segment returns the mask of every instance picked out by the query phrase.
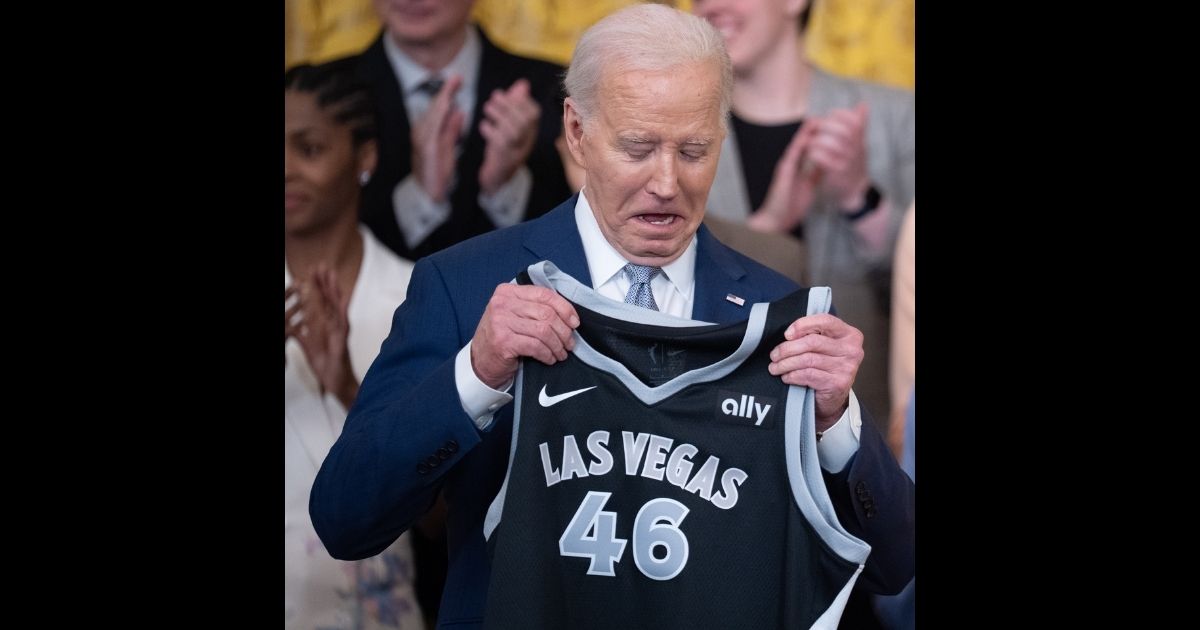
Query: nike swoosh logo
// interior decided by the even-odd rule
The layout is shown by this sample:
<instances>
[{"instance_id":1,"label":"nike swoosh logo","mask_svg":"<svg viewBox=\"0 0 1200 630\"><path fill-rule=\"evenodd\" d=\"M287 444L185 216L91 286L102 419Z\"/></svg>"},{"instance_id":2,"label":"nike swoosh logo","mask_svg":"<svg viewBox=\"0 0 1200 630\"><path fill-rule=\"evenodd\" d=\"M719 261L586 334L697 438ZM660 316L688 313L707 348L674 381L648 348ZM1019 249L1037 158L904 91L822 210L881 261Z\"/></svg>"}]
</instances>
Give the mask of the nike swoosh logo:
<instances>
[{"instance_id":1,"label":"nike swoosh logo","mask_svg":"<svg viewBox=\"0 0 1200 630\"><path fill-rule=\"evenodd\" d=\"M597 386L593 386L556 395L548 397L545 384L539 394L539 403L544 407L549 407L578 394L585 392Z\"/></svg>"}]
</instances>

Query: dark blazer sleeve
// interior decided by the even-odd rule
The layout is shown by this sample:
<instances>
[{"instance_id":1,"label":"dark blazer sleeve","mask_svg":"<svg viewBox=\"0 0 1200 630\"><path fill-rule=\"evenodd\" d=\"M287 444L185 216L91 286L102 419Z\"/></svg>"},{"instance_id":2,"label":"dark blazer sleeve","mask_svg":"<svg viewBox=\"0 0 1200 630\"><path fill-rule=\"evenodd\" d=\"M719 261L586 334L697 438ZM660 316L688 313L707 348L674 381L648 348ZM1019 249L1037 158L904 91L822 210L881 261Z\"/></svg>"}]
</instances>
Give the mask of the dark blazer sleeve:
<instances>
[{"instance_id":1,"label":"dark blazer sleeve","mask_svg":"<svg viewBox=\"0 0 1200 630\"><path fill-rule=\"evenodd\" d=\"M915 575L915 485L899 466L867 412L860 406L863 415L859 449L845 468L835 475L822 470L829 494L840 522L846 530L868 543L872 549L858 584L867 591L889 595L898 593Z\"/></svg>"},{"instance_id":2,"label":"dark blazer sleeve","mask_svg":"<svg viewBox=\"0 0 1200 630\"><path fill-rule=\"evenodd\" d=\"M381 552L422 516L432 504L447 474L481 439L480 433L461 405L454 379L454 358L466 341L461 339L452 295L436 265L427 259L418 262L412 274L407 297L394 314L392 329L378 356L366 374L343 431L321 466L310 496L310 513L316 532L333 558L355 561Z\"/></svg>"}]
</instances>

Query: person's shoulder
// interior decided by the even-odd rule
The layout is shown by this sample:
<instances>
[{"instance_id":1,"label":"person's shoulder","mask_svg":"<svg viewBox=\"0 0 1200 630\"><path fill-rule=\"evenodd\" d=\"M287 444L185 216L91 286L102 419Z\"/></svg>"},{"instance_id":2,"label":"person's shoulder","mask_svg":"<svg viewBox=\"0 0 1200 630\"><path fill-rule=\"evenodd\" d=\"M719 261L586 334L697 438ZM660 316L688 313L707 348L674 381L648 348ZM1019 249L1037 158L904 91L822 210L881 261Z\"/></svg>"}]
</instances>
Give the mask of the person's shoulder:
<instances>
[{"instance_id":1,"label":"person's shoulder","mask_svg":"<svg viewBox=\"0 0 1200 630\"><path fill-rule=\"evenodd\" d=\"M768 294L780 297L797 290L801 286L791 279L772 269L738 252L733 251L745 268L750 282Z\"/></svg>"},{"instance_id":2,"label":"person's shoulder","mask_svg":"<svg viewBox=\"0 0 1200 630\"><path fill-rule=\"evenodd\" d=\"M743 254L798 283L802 283L807 259L807 250L803 241L785 233L764 232L751 229L745 223L706 215L703 224L722 244Z\"/></svg>"},{"instance_id":3,"label":"person's shoulder","mask_svg":"<svg viewBox=\"0 0 1200 630\"><path fill-rule=\"evenodd\" d=\"M505 261L519 257L522 250L522 245L533 232L540 229L544 222L563 220L555 211L561 209L561 206L540 217L522 222L506 228L495 230L478 235L423 258L416 263L419 268L424 262L444 270L459 274L461 270L476 270L498 266L503 267ZM514 276L519 270L503 269L501 273L510 273ZM569 208L567 212L574 211Z\"/></svg>"},{"instance_id":4,"label":"person's shoulder","mask_svg":"<svg viewBox=\"0 0 1200 630\"><path fill-rule=\"evenodd\" d=\"M329 65L338 65L356 73L362 79L372 83L377 75L385 71L390 71L390 64L387 59L383 43L384 32L382 30L367 47L358 52L342 56L325 62Z\"/></svg>"},{"instance_id":5,"label":"person's shoulder","mask_svg":"<svg viewBox=\"0 0 1200 630\"><path fill-rule=\"evenodd\" d=\"M709 240L709 245L727 257L729 261L741 267L746 272L746 282L760 291L771 299L781 297L801 287L793 280L742 253L730 246L720 241L706 225L702 225L700 238L702 244Z\"/></svg>"},{"instance_id":6,"label":"person's shoulder","mask_svg":"<svg viewBox=\"0 0 1200 630\"><path fill-rule=\"evenodd\" d=\"M380 56L387 56L384 48L383 39L385 31L382 30L371 39L369 44L357 52L352 52L332 59L327 63L360 63L365 59Z\"/></svg>"},{"instance_id":7,"label":"person's shoulder","mask_svg":"<svg viewBox=\"0 0 1200 630\"><path fill-rule=\"evenodd\" d=\"M869 101L883 101L898 102L911 101L914 96L913 91L902 87L892 86L872 81L835 74L815 65L811 65L816 89L821 90L835 89L839 91L855 94L860 94Z\"/></svg>"},{"instance_id":8,"label":"person's shoulder","mask_svg":"<svg viewBox=\"0 0 1200 630\"><path fill-rule=\"evenodd\" d=\"M406 279L410 276L415 265L411 260L401 257L383 244L365 224L360 223L358 227L364 246L364 268L370 262L378 264L380 268L386 270L389 275L401 275Z\"/></svg>"}]
</instances>

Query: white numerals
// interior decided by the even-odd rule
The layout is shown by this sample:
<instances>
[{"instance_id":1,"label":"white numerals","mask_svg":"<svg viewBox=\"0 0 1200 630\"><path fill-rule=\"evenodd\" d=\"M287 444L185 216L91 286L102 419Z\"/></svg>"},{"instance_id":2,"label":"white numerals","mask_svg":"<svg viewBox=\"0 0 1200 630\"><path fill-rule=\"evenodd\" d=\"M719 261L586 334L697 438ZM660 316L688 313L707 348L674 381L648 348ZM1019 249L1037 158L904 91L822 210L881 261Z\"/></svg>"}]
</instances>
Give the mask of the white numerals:
<instances>
[{"instance_id":1,"label":"white numerals","mask_svg":"<svg viewBox=\"0 0 1200 630\"><path fill-rule=\"evenodd\" d=\"M689 550L688 539L678 527L689 512L688 508L677 501L666 498L659 498L647 502L639 511L634 523L633 534L633 551L635 563L639 570L649 578L657 580L670 580L682 571L688 560ZM654 552L656 547L663 549L665 555L661 558L656 558Z\"/></svg>"},{"instance_id":2,"label":"white numerals","mask_svg":"<svg viewBox=\"0 0 1200 630\"><path fill-rule=\"evenodd\" d=\"M627 540L616 538L616 513L601 511L612 493L591 491L584 499L559 539L560 555L567 556L592 558L587 574L615 576L614 563L619 561L624 551Z\"/></svg>"},{"instance_id":3,"label":"white numerals","mask_svg":"<svg viewBox=\"0 0 1200 630\"><path fill-rule=\"evenodd\" d=\"M674 499L658 498L647 502L638 512L633 525L633 552L635 565L646 577L656 580L670 580L679 574L686 565L689 552L688 539L679 527L690 510ZM590 558L589 575L615 576L614 564L620 561L628 540L615 537L617 513L602 510L612 493L591 491L585 497L559 539L560 555ZM662 557L655 557L656 549Z\"/></svg>"}]
</instances>

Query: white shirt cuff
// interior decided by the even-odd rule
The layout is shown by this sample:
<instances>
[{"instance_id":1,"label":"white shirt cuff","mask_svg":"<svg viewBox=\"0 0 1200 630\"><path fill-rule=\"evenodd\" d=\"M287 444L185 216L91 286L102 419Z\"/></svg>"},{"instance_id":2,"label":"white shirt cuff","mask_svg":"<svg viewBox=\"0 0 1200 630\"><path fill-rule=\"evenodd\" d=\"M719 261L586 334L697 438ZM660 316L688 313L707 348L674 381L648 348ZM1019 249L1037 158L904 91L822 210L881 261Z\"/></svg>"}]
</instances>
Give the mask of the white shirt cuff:
<instances>
[{"instance_id":1,"label":"white shirt cuff","mask_svg":"<svg viewBox=\"0 0 1200 630\"><path fill-rule=\"evenodd\" d=\"M436 204L419 184L414 174L409 174L398 183L393 192L392 198L394 214L407 246L414 248L423 241L434 231L448 220L452 211L448 200Z\"/></svg>"},{"instance_id":2,"label":"white shirt cuff","mask_svg":"<svg viewBox=\"0 0 1200 630\"><path fill-rule=\"evenodd\" d=\"M848 408L837 422L824 432L817 446L818 458L822 468L831 473L838 473L842 471L859 448L862 422L859 404L853 390L850 391Z\"/></svg>"},{"instance_id":3,"label":"white shirt cuff","mask_svg":"<svg viewBox=\"0 0 1200 630\"><path fill-rule=\"evenodd\" d=\"M479 204L486 214L498 228L502 228L517 224L522 220L532 186L532 178L528 166L522 165L510 180L503 184L494 194L488 195L481 191L478 198Z\"/></svg>"},{"instance_id":4,"label":"white shirt cuff","mask_svg":"<svg viewBox=\"0 0 1200 630\"><path fill-rule=\"evenodd\" d=\"M455 370L456 386L463 409L481 431L490 425L497 410L512 401L513 396L505 392L513 386L511 381L504 385L504 391L495 390L483 383L475 374L470 359L471 341L456 355Z\"/></svg>"}]
</instances>

